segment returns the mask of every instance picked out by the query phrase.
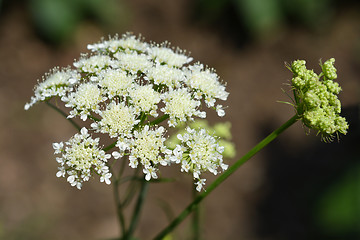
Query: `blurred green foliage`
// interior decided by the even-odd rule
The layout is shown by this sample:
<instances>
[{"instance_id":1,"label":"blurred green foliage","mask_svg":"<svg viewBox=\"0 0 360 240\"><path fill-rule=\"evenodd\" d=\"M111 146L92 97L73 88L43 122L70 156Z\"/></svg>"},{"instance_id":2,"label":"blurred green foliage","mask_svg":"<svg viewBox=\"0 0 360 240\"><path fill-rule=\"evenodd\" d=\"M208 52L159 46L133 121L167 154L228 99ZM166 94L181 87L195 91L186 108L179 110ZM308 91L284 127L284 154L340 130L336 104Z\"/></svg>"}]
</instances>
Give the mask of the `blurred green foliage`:
<instances>
[{"instance_id":1,"label":"blurred green foliage","mask_svg":"<svg viewBox=\"0 0 360 240\"><path fill-rule=\"evenodd\" d=\"M336 9L336 0L249 0L196 0L195 7L195 18L199 19L203 22L212 23L218 23L221 25L227 25L232 24L231 31L243 31L252 38L265 38L285 26L286 28L290 24L297 24L313 30L319 30L328 24Z\"/></svg>"},{"instance_id":2,"label":"blurred green foliage","mask_svg":"<svg viewBox=\"0 0 360 240\"><path fill-rule=\"evenodd\" d=\"M315 211L315 217L319 230L326 236L349 236L347 235L359 236L360 232L360 164L351 168L337 181L326 189L319 199Z\"/></svg>"},{"instance_id":3,"label":"blurred green foliage","mask_svg":"<svg viewBox=\"0 0 360 240\"><path fill-rule=\"evenodd\" d=\"M102 1L104 0L30 0L27 2L30 15L35 28L40 35L46 40L52 43L57 44L71 38L78 27L86 21L96 24L102 29L109 33L117 32L123 28L127 22L130 16L127 8L123 1L111 0Z\"/></svg>"}]
</instances>

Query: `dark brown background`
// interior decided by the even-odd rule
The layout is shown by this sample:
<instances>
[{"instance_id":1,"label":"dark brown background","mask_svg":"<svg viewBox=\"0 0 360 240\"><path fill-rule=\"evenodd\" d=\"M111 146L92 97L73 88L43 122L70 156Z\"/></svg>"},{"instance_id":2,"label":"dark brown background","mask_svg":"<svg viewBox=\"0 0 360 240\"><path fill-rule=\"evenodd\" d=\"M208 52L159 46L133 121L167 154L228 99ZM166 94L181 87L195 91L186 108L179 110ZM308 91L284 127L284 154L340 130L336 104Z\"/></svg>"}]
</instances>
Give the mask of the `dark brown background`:
<instances>
[{"instance_id":1,"label":"dark brown background","mask_svg":"<svg viewBox=\"0 0 360 240\"><path fill-rule=\"evenodd\" d=\"M86 52L86 45L97 41L110 33L132 31L145 37L146 41L162 42L168 39L173 45L189 51L194 59L215 68L225 82L230 93L225 119L217 119L215 114L209 114L211 123L226 120L232 123L233 140L237 148L237 158L244 154L261 139L292 116L294 112L290 106L276 102L289 100L280 88L285 88L292 74L283 66L285 61L289 62L295 59L306 59L309 67L319 71L318 60L335 57L339 80L343 90L340 96L346 114L351 117L350 128L358 126L359 118L358 112L360 85L359 75L360 43L360 7L351 3L335 10L323 29L314 31L302 26L294 26L285 22L275 30L263 36L241 38L241 34L247 32L235 26L224 26L225 23L207 24L197 19L191 0L171 1L156 1L134 0L122 2L127 9L117 17L125 23L109 30L93 21L84 20L74 30L73 35L56 45L38 36L25 1L3 2L0 19L0 208L0 239L103 239L117 236L118 228L112 198L112 189L94 179L85 185L81 191L74 189L64 180L55 177L57 164L53 155L52 143L66 140L75 133L71 125L54 111L43 104L38 104L28 111L24 111L24 104L31 98L33 87L43 74L53 67L70 65L82 52ZM314 176L329 176L320 171L333 162L331 175L351 161L346 157L349 150L359 146L359 135L341 137L341 141L326 145L313 135L307 136L301 124L297 123L266 149L247 163L209 196L204 202L202 208L203 239L311 239L313 229L308 229L310 218L302 215L307 208L305 200L297 206L298 193L310 186L315 193L326 187L306 182ZM148 196L136 235L142 239L150 239L166 225L167 219L160 206L162 201L168 201L176 214L191 201L191 179L176 172L180 169L163 169L164 176L175 176L179 182L151 185ZM187 239L190 226L188 220L176 230L174 239ZM338 152L324 155L330 148Z\"/></svg>"}]
</instances>

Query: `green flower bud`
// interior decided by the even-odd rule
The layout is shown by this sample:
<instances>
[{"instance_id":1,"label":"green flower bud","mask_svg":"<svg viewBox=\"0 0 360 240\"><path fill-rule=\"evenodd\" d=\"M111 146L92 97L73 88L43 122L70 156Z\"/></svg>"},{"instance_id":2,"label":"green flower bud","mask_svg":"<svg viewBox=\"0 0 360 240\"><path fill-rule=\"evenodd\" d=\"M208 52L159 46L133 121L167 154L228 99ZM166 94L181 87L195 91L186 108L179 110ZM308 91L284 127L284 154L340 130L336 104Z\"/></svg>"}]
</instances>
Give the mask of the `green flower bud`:
<instances>
[{"instance_id":1,"label":"green flower bud","mask_svg":"<svg viewBox=\"0 0 360 240\"><path fill-rule=\"evenodd\" d=\"M339 115L341 112L341 103L337 96L341 90L339 83L332 81L337 78L336 70L334 66L335 59L332 58L319 66L322 66L322 74L318 75L312 70L307 70L305 64L307 63L303 60L298 60L293 62L290 69L294 75L292 82L293 91L295 95L295 107L299 116L303 121L304 125L319 132L324 140L333 140L333 134L341 133L346 134L349 126L345 119Z\"/></svg>"},{"instance_id":2,"label":"green flower bud","mask_svg":"<svg viewBox=\"0 0 360 240\"><path fill-rule=\"evenodd\" d=\"M332 58L328 60L322 65L322 70L324 75L326 79L333 80L337 78L336 69L334 66L335 60L336 59Z\"/></svg>"}]
</instances>

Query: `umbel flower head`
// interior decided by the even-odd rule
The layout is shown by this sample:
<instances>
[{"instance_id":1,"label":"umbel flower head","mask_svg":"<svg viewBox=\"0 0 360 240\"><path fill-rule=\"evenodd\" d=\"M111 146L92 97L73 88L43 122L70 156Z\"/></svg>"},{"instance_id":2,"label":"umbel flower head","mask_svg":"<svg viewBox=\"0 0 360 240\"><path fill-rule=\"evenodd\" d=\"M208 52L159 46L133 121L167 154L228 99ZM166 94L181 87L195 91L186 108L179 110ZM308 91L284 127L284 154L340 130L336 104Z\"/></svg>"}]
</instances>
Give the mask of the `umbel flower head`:
<instances>
[{"instance_id":1,"label":"umbel flower head","mask_svg":"<svg viewBox=\"0 0 360 240\"><path fill-rule=\"evenodd\" d=\"M186 139L174 149L167 147L164 142L169 138L166 127L171 128L198 118L206 118L205 107L215 110L220 117L225 115L224 107L218 100L225 101L229 94L214 69L209 68L200 63L189 64L193 59L183 50L171 48L168 42L162 44L146 43L142 38L129 34L124 34L121 38L117 36L88 46L91 54L83 54L73 63L73 67L55 68L45 75L35 88L35 94L25 106L26 111L38 102L49 102L53 97L63 102L68 109L67 118L80 118L90 128L84 128L67 142L54 144L55 153L62 156L57 158L60 165L57 177L66 177L71 185L81 188L83 182L88 181L93 173L100 175L100 180L109 184L111 175L108 163L112 155L105 153L99 143L102 137L94 139L90 136L94 133L116 141L112 146L118 148L112 152L113 158L128 161L128 165L133 168L141 167L146 180L158 178L159 166L169 166L177 163L182 164L181 169L186 172L191 171L200 191L206 179L200 179L200 174L207 170L215 174L218 170L226 168L221 156L223 149L217 145L217 140L203 131L189 130L182 139Z\"/></svg>"},{"instance_id":2,"label":"umbel flower head","mask_svg":"<svg viewBox=\"0 0 360 240\"><path fill-rule=\"evenodd\" d=\"M293 72L292 85L294 93L294 100L298 116L300 116L304 125L317 131L325 141L330 141L334 138L334 134L346 134L349 126L345 118L340 116L341 110L341 103L337 96L341 90L341 88L338 83L334 81L337 77L336 70L334 66L335 59L331 58L323 64L320 61L320 64L322 71L319 75L312 70L308 70L305 65L307 63L303 60L294 61L288 68Z\"/></svg>"}]
</instances>

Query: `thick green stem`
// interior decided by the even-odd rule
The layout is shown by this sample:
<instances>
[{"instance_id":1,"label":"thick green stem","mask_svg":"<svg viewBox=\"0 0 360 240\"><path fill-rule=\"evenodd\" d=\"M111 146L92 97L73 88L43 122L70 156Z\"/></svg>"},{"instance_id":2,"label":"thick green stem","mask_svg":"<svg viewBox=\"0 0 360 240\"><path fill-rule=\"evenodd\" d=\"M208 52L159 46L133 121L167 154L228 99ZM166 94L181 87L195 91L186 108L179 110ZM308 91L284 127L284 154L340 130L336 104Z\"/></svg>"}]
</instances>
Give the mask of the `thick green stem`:
<instances>
[{"instance_id":1,"label":"thick green stem","mask_svg":"<svg viewBox=\"0 0 360 240\"><path fill-rule=\"evenodd\" d=\"M59 113L65 117L67 121L68 120L79 132L81 129L81 127L70 118L67 118L68 115L57 107L49 102L50 101L45 101L46 104Z\"/></svg>"},{"instance_id":2,"label":"thick green stem","mask_svg":"<svg viewBox=\"0 0 360 240\"><path fill-rule=\"evenodd\" d=\"M129 229L128 230L125 234L122 240L130 240L133 234L138 222L142 206L146 196L148 187L149 185L148 181L143 180L141 183L141 187L140 191L134 210L132 218Z\"/></svg>"},{"instance_id":3,"label":"thick green stem","mask_svg":"<svg viewBox=\"0 0 360 240\"><path fill-rule=\"evenodd\" d=\"M292 125L298 120L298 116L295 115L285 123L269 135L259 143L233 165L230 167L211 184L208 186L207 190L198 195L194 201L190 204L162 231L153 239L155 240L161 240L184 220L192 211L196 209L197 205L218 186L232 174L242 165L253 156L277 137L280 134Z\"/></svg>"}]
</instances>

